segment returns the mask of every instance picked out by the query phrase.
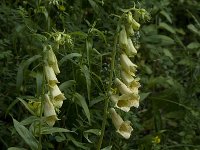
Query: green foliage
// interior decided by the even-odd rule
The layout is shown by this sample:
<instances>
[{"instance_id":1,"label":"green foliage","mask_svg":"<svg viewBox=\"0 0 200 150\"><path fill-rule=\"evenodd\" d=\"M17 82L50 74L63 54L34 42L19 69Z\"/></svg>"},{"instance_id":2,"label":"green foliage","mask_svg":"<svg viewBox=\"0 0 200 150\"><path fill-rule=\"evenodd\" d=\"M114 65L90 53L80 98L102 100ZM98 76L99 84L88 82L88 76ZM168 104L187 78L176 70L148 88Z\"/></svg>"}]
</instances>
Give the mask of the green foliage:
<instances>
[{"instance_id":1,"label":"green foliage","mask_svg":"<svg viewBox=\"0 0 200 150\"><path fill-rule=\"evenodd\" d=\"M103 114L104 102L107 97L111 63L113 57L111 52L114 46L119 23L119 18L123 12L132 7L143 8L150 12L151 18L149 22L145 22L140 31L135 32L134 43L139 48L138 54L134 60L138 66L140 80L142 85L140 89L140 105L139 109L132 108L130 114L120 113L125 119L130 120L134 129L133 134L129 140L122 139L111 125L111 119L106 120L106 128L101 150L127 150L131 149L148 150L198 150L200 141L200 113L199 109L200 89L200 37L200 16L199 12L200 4L199 0L151 0L142 0L138 3L133 1L113 0L108 1L98 0L48 0L44 1L38 0L21 1L9 0L2 0L0 7L0 84L0 141L2 150L7 149L11 150L24 149L67 149L71 150L80 149L96 149L100 137ZM42 94L48 90L44 88L43 66L44 62L43 58L46 45L51 45L57 57L61 73L57 77L60 82L59 89L64 92L66 98L58 116L59 120L54 127L47 126L41 113L41 108L38 112L30 108L30 102L38 102L43 99ZM119 74L118 60L116 60L114 76ZM147 20L150 16L142 16Z\"/></svg>"}]
</instances>

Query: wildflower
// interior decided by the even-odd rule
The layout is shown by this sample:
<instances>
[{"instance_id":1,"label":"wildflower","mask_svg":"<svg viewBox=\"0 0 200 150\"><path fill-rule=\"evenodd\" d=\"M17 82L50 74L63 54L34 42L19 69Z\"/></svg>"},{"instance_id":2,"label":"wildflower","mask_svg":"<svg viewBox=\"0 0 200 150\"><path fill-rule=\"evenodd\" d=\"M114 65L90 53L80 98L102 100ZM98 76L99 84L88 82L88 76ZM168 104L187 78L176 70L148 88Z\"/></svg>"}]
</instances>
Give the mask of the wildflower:
<instances>
[{"instance_id":1,"label":"wildflower","mask_svg":"<svg viewBox=\"0 0 200 150\"><path fill-rule=\"evenodd\" d=\"M53 68L47 65L43 68L45 69L45 74L47 81L50 86L54 86L57 82L58 83L60 82L58 81L54 72Z\"/></svg>"},{"instance_id":2,"label":"wildflower","mask_svg":"<svg viewBox=\"0 0 200 150\"><path fill-rule=\"evenodd\" d=\"M50 46L50 50L48 50L47 55L48 64L52 67L55 73L55 74L59 74L60 72L57 61L57 59L51 47Z\"/></svg>"},{"instance_id":3,"label":"wildflower","mask_svg":"<svg viewBox=\"0 0 200 150\"><path fill-rule=\"evenodd\" d=\"M116 129L116 133L117 132L121 135L126 139L129 139L132 131L133 131L133 129L130 125L130 121L123 121L123 120L119 114L118 115L114 108L111 108L109 112L110 112L111 118L114 125Z\"/></svg>"},{"instance_id":4,"label":"wildflower","mask_svg":"<svg viewBox=\"0 0 200 150\"><path fill-rule=\"evenodd\" d=\"M129 37L127 40L128 44L126 49L125 50L126 54L130 57L132 57L136 55L137 53L137 51L133 45L132 41Z\"/></svg>"},{"instance_id":5,"label":"wildflower","mask_svg":"<svg viewBox=\"0 0 200 150\"><path fill-rule=\"evenodd\" d=\"M152 141L152 143L154 143L159 144L161 140L159 136L155 136Z\"/></svg>"},{"instance_id":6,"label":"wildflower","mask_svg":"<svg viewBox=\"0 0 200 150\"><path fill-rule=\"evenodd\" d=\"M111 95L111 100L115 103L115 107L116 107L126 112L127 112L131 109L130 108L134 106L134 107L138 108L139 106L139 98L140 98L138 94L131 93L133 94L124 94L120 96L116 95Z\"/></svg>"},{"instance_id":7,"label":"wildflower","mask_svg":"<svg viewBox=\"0 0 200 150\"><path fill-rule=\"evenodd\" d=\"M121 76L124 83L128 86L134 81L134 80L133 76L122 70L121 72ZM135 75L134 74L134 76L135 76Z\"/></svg>"},{"instance_id":8,"label":"wildflower","mask_svg":"<svg viewBox=\"0 0 200 150\"><path fill-rule=\"evenodd\" d=\"M64 95L60 90L57 85L54 85L54 86L50 88L50 92L53 100L54 99L56 101L64 101L62 100L66 99Z\"/></svg>"},{"instance_id":9,"label":"wildflower","mask_svg":"<svg viewBox=\"0 0 200 150\"><path fill-rule=\"evenodd\" d=\"M121 94L131 94L132 92L122 81L117 78L115 79L115 83L117 87Z\"/></svg>"},{"instance_id":10,"label":"wildflower","mask_svg":"<svg viewBox=\"0 0 200 150\"><path fill-rule=\"evenodd\" d=\"M125 28L125 26L122 26L122 29L119 34L119 44L121 48L126 49L127 45L128 45L127 36Z\"/></svg>"},{"instance_id":11,"label":"wildflower","mask_svg":"<svg viewBox=\"0 0 200 150\"><path fill-rule=\"evenodd\" d=\"M137 65L133 64L126 54L122 53L124 54L121 54L120 58L121 62L120 60L121 64L123 70L124 68L124 72L125 70L128 74L135 75Z\"/></svg>"},{"instance_id":12,"label":"wildflower","mask_svg":"<svg viewBox=\"0 0 200 150\"><path fill-rule=\"evenodd\" d=\"M126 32L128 36L133 36L134 35L134 31L132 27L132 25L128 24L126 24L125 28L126 26L125 30L126 28Z\"/></svg>"},{"instance_id":13,"label":"wildflower","mask_svg":"<svg viewBox=\"0 0 200 150\"><path fill-rule=\"evenodd\" d=\"M141 86L139 82L138 83L139 79L136 79L132 81L128 87L129 87L134 94L138 94L138 88Z\"/></svg>"},{"instance_id":14,"label":"wildflower","mask_svg":"<svg viewBox=\"0 0 200 150\"><path fill-rule=\"evenodd\" d=\"M45 94L45 98L44 109L44 115L46 118L46 122L49 126L53 126L54 125L56 120L58 120L54 107L51 101L50 100L49 96L47 95L49 94Z\"/></svg>"}]
</instances>

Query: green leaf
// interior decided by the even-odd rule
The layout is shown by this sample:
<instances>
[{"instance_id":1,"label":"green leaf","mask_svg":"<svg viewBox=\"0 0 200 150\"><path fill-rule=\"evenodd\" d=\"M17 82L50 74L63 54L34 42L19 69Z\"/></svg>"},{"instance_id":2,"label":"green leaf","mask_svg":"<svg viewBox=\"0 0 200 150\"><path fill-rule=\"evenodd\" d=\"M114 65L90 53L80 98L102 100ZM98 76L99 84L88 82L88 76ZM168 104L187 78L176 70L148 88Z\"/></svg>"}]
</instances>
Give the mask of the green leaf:
<instances>
[{"instance_id":1,"label":"green leaf","mask_svg":"<svg viewBox=\"0 0 200 150\"><path fill-rule=\"evenodd\" d=\"M11 147L6 150L26 150L28 149L15 147Z\"/></svg>"},{"instance_id":2,"label":"green leaf","mask_svg":"<svg viewBox=\"0 0 200 150\"><path fill-rule=\"evenodd\" d=\"M186 46L188 47L186 48L192 49L196 49L200 47L200 43L198 42L192 42Z\"/></svg>"},{"instance_id":3,"label":"green leaf","mask_svg":"<svg viewBox=\"0 0 200 150\"><path fill-rule=\"evenodd\" d=\"M177 32L169 25L163 22L162 22L160 23L159 24L159 28L165 29L166 30L174 34Z\"/></svg>"},{"instance_id":4,"label":"green leaf","mask_svg":"<svg viewBox=\"0 0 200 150\"><path fill-rule=\"evenodd\" d=\"M29 107L27 103L27 102L22 99L18 97L17 98L25 107L32 115L36 116L36 115Z\"/></svg>"},{"instance_id":5,"label":"green leaf","mask_svg":"<svg viewBox=\"0 0 200 150\"><path fill-rule=\"evenodd\" d=\"M152 92L149 92L145 93L139 93L140 97L140 101L142 101L148 97L151 93Z\"/></svg>"},{"instance_id":6,"label":"green leaf","mask_svg":"<svg viewBox=\"0 0 200 150\"><path fill-rule=\"evenodd\" d=\"M91 82L90 74L89 70L86 65L84 65L81 67L81 71L84 75L86 80L87 89L88 97L89 102L90 100L90 96Z\"/></svg>"},{"instance_id":7,"label":"green leaf","mask_svg":"<svg viewBox=\"0 0 200 150\"><path fill-rule=\"evenodd\" d=\"M155 44L159 44L161 46L166 46L171 45L175 43L173 39L167 36L163 35L150 35L152 36L148 36L144 37L144 41L147 42L149 42Z\"/></svg>"},{"instance_id":8,"label":"green leaf","mask_svg":"<svg viewBox=\"0 0 200 150\"><path fill-rule=\"evenodd\" d=\"M92 28L91 32L96 32L99 37L103 40L104 40L104 41L107 45L107 41L105 35L103 34L104 33L99 30L95 28Z\"/></svg>"},{"instance_id":9,"label":"green leaf","mask_svg":"<svg viewBox=\"0 0 200 150\"><path fill-rule=\"evenodd\" d=\"M172 23L172 20L170 16L166 11L163 10L159 13L161 14L170 22L168 23Z\"/></svg>"},{"instance_id":10,"label":"green leaf","mask_svg":"<svg viewBox=\"0 0 200 150\"><path fill-rule=\"evenodd\" d=\"M99 7L94 0L88 0L89 2L96 14L99 14L100 10Z\"/></svg>"},{"instance_id":11,"label":"green leaf","mask_svg":"<svg viewBox=\"0 0 200 150\"><path fill-rule=\"evenodd\" d=\"M169 57L172 61L174 58L171 52L167 49L163 49L163 54L164 52L165 56Z\"/></svg>"},{"instance_id":12,"label":"green leaf","mask_svg":"<svg viewBox=\"0 0 200 150\"><path fill-rule=\"evenodd\" d=\"M76 81L74 80L69 80L64 82L59 86L59 88L62 92L63 91L66 89L70 88L71 87L76 84Z\"/></svg>"},{"instance_id":13,"label":"green leaf","mask_svg":"<svg viewBox=\"0 0 200 150\"><path fill-rule=\"evenodd\" d=\"M20 64L18 69L17 76L16 86L18 90L19 90L22 85L23 82L24 70L28 68L30 64L37 60L38 59L42 57L41 55L36 55L32 57L25 61Z\"/></svg>"},{"instance_id":14,"label":"green leaf","mask_svg":"<svg viewBox=\"0 0 200 150\"><path fill-rule=\"evenodd\" d=\"M189 30L196 34L200 36L200 32L193 24L189 24L187 27Z\"/></svg>"},{"instance_id":15,"label":"green leaf","mask_svg":"<svg viewBox=\"0 0 200 150\"><path fill-rule=\"evenodd\" d=\"M84 97L78 93L75 93L74 96L76 99L76 101L75 102L82 107L89 122L90 124L91 122L89 109Z\"/></svg>"},{"instance_id":16,"label":"green leaf","mask_svg":"<svg viewBox=\"0 0 200 150\"><path fill-rule=\"evenodd\" d=\"M86 138L89 143L93 143L89 138L89 134L94 134L98 136L102 135L101 134L101 130L97 129L90 129L85 131L84 130L83 134L85 138Z\"/></svg>"},{"instance_id":17,"label":"green leaf","mask_svg":"<svg viewBox=\"0 0 200 150\"><path fill-rule=\"evenodd\" d=\"M102 149L100 150L112 150L112 146L108 146Z\"/></svg>"},{"instance_id":18,"label":"green leaf","mask_svg":"<svg viewBox=\"0 0 200 150\"><path fill-rule=\"evenodd\" d=\"M39 121L40 121L40 118L36 116L31 116L27 118L20 122L20 124L26 126L24 125L28 125L34 122Z\"/></svg>"},{"instance_id":19,"label":"green leaf","mask_svg":"<svg viewBox=\"0 0 200 150\"><path fill-rule=\"evenodd\" d=\"M25 126L21 125L18 121L13 118L13 120L14 126L16 130L18 133L26 143L26 144L30 145L29 146L32 150L36 150L38 149L38 145L39 143L35 137L33 135Z\"/></svg>"},{"instance_id":20,"label":"green leaf","mask_svg":"<svg viewBox=\"0 0 200 150\"><path fill-rule=\"evenodd\" d=\"M50 134L60 132L74 132L69 130L68 129L55 127L42 127L41 130L41 134Z\"/></svg>"},{"instance_id":21,"label":"green leaf","mask_svg":"<svg viewBox=\"0 0 200 150\"><path fill-rule=\"evenodd\" d=\"M73 53L69 54L63 57L59 62L59 66L60 66L66 61L74 58L75 57L81 57L82 55L78 53Z\"/></svg>"}]
</instances>

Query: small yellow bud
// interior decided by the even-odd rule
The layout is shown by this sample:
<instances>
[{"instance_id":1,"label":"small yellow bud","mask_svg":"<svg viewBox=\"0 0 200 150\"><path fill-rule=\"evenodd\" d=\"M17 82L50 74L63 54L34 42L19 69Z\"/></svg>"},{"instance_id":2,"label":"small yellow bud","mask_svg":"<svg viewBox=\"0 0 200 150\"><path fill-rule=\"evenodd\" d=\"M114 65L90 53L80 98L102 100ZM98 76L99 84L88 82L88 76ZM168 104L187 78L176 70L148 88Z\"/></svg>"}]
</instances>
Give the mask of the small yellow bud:
<instances>
[{"instance_id":1,"label":"small yellow bud","mask_svg":"<svg viewBox=\"0 0 200 150\"><path fill-rule=\"evenodd\" d=\"M122 26L122 29L119 34L119 44L122 49L126 49L126 48L128 44L126 31L124 26Z\"/></svg>"},{"instance_id":2,"label":"small yellow bud","mask_svg":"<svg viewBox=\"0 0 200 150\"><path fill-rule=\"evenodd\" d=\"M133 45L132 40L129 38L127 39L128 43L127 48L125 50L126 54L130 57L134 57L137 53L137 51Z\"/></svg>"}]
</instances>

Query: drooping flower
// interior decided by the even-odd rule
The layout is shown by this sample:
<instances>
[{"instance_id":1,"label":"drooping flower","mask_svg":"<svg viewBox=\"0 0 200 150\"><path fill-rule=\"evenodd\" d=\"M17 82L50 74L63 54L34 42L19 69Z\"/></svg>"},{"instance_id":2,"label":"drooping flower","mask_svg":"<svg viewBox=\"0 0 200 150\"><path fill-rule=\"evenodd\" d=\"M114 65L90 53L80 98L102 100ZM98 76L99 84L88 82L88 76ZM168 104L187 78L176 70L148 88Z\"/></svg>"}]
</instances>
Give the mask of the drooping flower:
<instances>
[{"instance_id":1,"label":"drooping flower","mask_svg":"<svg viewBox=\"0 0 200 150\"><path fill-rule=\"evenodd\" d=\"M50 88L50 92L53 100L54 99L56 101L62 101L66 99L63 93L62 93L57 85L54 85L54 86Z\"/></svg>"},{"instance_id":2,"label":"drooping flower","mask_svg":"<svg viewBox=\"0 0 200 150\"><path fill-rule=\"evenodd\" d=\"M122 70L121 73L122 80L128 87L134 80L133 76ZM134 76L135 76L135 75L134 74Z\"/></svg>"},{"instance_id":3,"label":"drooping flower","mask_svg":"<svg viewBox=\"0 0 200 150\"><path fill-rule=\"evenodd\" d=\"M50 48L47 52L47 55L48 63L53 69L55 73L55 74L59 74L60 72L57 61L57 59L54 52L53 51L51 47Z\"/></svg>"},{"instance_id":4,"label":"drooping flower","mask_svg":"<svg viewBox=\"0 0 200 150\"><path fill-rule=\"evenodd\" d=\"M127 36L133 36L134 35L134 31L131 24L126 24L125 28L126 30Z\"/></svg>"},{"instance_id":5,"label":"drooping flower","mask_svg":"<svg viewBox=\"0 0 200 150\"><path fill-rule=\"evenodd\" d=\"M124 53L122 53L120 57L120 60L122 69L124 69L124 71L125 71L129 74L134 76L135 74L137 65L133 64L126 54Z\"/></svg>"},{"instance_id":6,"label":"drooping flower","mask_svg":"<svg viewBox=\"0 0 200 150\"><path fill-rule=\"evenodd\" d=\"M53 126L54 125L56 120L58 120L57 115L55 111L54 107L48 95L49 94L45 94L45 98L44 109L44 115L46 118L46 122L49 126Z\"/></svg>"},{"instance_id":7,"label":"drooping flower","mask_svg":"<svg viewBox=\"0 0 200 150\"><path fill-rule=\"evenodd\" d=\"M123 121L123 120L119 114L118 115L114 108L111 108L109 112L110 112L110 115L113 123L116 129L116 133L117 132L121 135L126 139L129 139L131 135L131 133L133 130L133 129L130 125L130 121Z\"/></svg>"},{"instance_id":8,"label":"drooping flower","mask_svg":"<svg viewBox=\"0 0 200 150\"><path fill-rule=\"evenodd\" d=\"M131 94L132 92L120 79L116 78L115 81L114 81L117 88L120 92L122 94Z\"/></svg>"},{"instance_id":9,"label":"drooping flower","mask_svg":"<svg viewBox=\"0 0 200 150\"><path fill-rule=\"evenodd\" d=\"M137 53L137 51L133 45L131 38L128 38L127 40L128 44L126 49L125 50L126 54L130 57L134 57Z\"/></svg>"},{"instance_id":10,"label":"drooping flower","mask_svg":"<svg viewBox=\"0 0 200 150\"><path fill-rule=\"evenodd\" d=\"M130 83L128 87L129 87L134 94L138 94L138 90L140 86L141 86L139 82L138 83L139 79L137 78L135 79Z\"/></svg>"},{"instance_id":11,"label":"drooping flower","mask_svg":"<svg viewBox=\"0 0 200 150\"><path fill-rule=\"evenodd\" d=\"M59 83L58 79L57 79L55 74L53 68L48 65L47 64L44 68L45 70L45 74L47 81L49 85L49 86L53 86L57 83Z\"/></svg>"},{"instance_id":12,"label":"drooping flower","mask_svg":"<svg viewBox=\"0 0 200 150\"><path fill-rule=\"evenodd\" d=\"M119 44L122 49L126 49L127 45L128 45L127 36L125 28L125 26L122 26L122 29L119 34Z\"/></svg>"},{"instance_id":13,"label":"drooping flower","mask_svg":"<svg viewBox=\"0 0 200 150\"><path fill-rule=\"evenodd\" d=\"M128 112L129 111L131 107L135 107L138 108L139 106L139 98L140 98L138 94L131 93L133 94L124 94L120 96L116 95L111 95L110 97L113 102L114 102L115 106L116 107L126 112Z\"/></svg>"}]
</instances>

